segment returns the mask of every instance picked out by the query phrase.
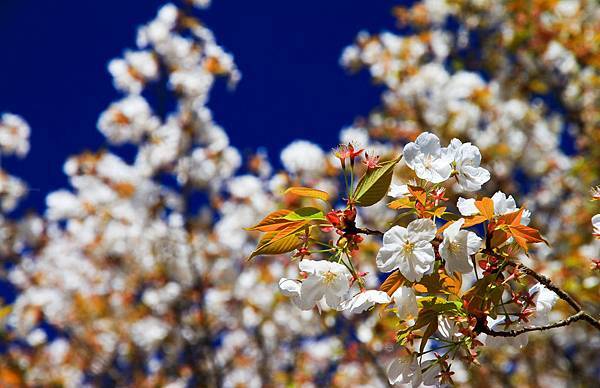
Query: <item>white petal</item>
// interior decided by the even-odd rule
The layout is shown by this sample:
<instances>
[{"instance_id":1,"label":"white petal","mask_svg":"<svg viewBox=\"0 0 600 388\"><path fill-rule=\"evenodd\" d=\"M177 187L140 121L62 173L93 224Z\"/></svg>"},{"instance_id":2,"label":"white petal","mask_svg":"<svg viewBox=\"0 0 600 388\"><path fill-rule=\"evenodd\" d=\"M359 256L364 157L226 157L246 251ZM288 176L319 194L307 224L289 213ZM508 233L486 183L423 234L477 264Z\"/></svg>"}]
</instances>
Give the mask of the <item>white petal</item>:
<instances>
[{"instance_id":1,"label":"white petal","mask_svg":"<svg viewBox=\"0 0 600 388\"><path fill-rule=\"evenodd\" d=\"M391 228L386 232L384 233L383 240L383 245L396 244L401 244L408 240L408 231L406 228L396 225Z\"/></svg>"},{"instance_id":2,"label":"white petal","mask_svg":"<svg viewBox=\"0 0 600 388\"><path fill-rule=\"evenodd\" d=\"M466 199L461 197L460 196L457 202L457 206L462 216L468 216L475 215L480 213L478 208L476 207L475 203L475 199L471 198L470 199Z\"/></svg>"},{"instance_id":3,"label":"white petal","mask_svg":"<svg viewBox=\"0 0 600 388\"><path fill-rule=\"evenodd\" d=\"M416 296L412 288L402 286L397 289L392 296L393 299L398 309L397 313L398 317L402 320L406 320L412 317L416 317L418 314L418 308Z\"/></svg>"},{"instance_id":4,"label":"white petal","mask_svg":"<svg viewBox=\"0 0 600 388\"><path fill-rule=\"evenodd\" d=\"M281 292L284 296L291 297L296 297L300 295L301 282L295 280L286 278L281 278L279 282L279 287Z\"/></svg>"},{"instance_id":5,"label":"white petal","mask_svg":"<svg viewBox=\"0 0 600 388\"><path fill-rule=\"evenodd\" d=\"M389 272L397 268L398 268L400 257L401 252L400 247L393 245L389 245L381 248L378 253L376 257L376 262L378 269L382 272Z\"/></svg>"},{"instance_id":6,"label":"white petal","mask_svg":"<svg viewBox=\"0 0 600 388\"><path fill-rule=\"evenodd\" d=\"M410 281L417 281L421 279L423 275L432 268L435 260L434 251L432 245L429 243L424 243L423 247L416 246L410 255L403 256L400 262L399 269L404 276Z\"/></svg>"},{"instance_id":7,"label":"white petal","mask_svg":"<svg viewBox=\"0 0 600 388\"><path fill-rule=\"evenodd\" d=\"M403 185L399 185L392 183L388 192L388 196L390 196L394 198L402 198L408 196L409 194L408 186L404 184Z\"/></svg>"},{"instance_id":8,"label":"white petal","mask_svg":"<svg viewBox=\"0 0 600 388\"><path fill-rule=\"evenodd\" d=\"M435 224L432 220L428 219L418 219L411 222L407 227L408 237L411 242L424 241L430 241L434 239L437 231Z\"/></svg>"},{"instance_id":9,"label":"white petal","mask_svg":"<svg viewBox=\"0 0 600 388\"><path fill-rule=\"evenodd\" d=\"M457 220L444 230L443 234L444 236L444 240L449 239L447 240L452 241L456 239L456 237L460 231L463 224L464 224L465 221L462 217L461 219Z\"/></svg>"},{"instance_id":10,"label":"white petal","mask_svg":"<svg viewBox=\"0 0 600 388\"><path fill-rule=\"evenodd\" d=\"M428 132L424 132L418 136L415 142L418 146L420 151L426 154L436 155L440 155L441 151L441 147L439 138L435 135Z\"/></svg>"},{"instance_id":11,"label":"white petal","mask_svg":"<svg viewBox=\"0 0 600 388\"><path fill-rule=\"evenodd\" d=\"M419 148L416 144L411 142L406 145L403 150L403 159L406 164L409 168L414 169L415 164L417 161L418 156L420 153Z\"/></svg>"},{"instance_id":12,"label":"white petal","mask_svg":"<svg viewBox=\"0 0 600 388\"><path fill-rule=\"evenodd\" d=\"M512 196L507 197L502 191L497 191L492 197L494 204L494 213L497 215L502 215L507 214L513 212L517 210L515 201Z\"/></svg>"},{"instance_id":13,"label":"white petal","mask_svg":"<svg viewBox=\"0 0 600 388\"><path fill-rule=\"evenodd\" d=\"M376 290L369 290L367 291L359 293L349 300L343 302L340 307L344 310L350 311L348 312L352 313L357 314L367 310L372 307L377 303L381 304L390 303L391 301L390 297L384 292Z\"/></svg>"},{"instance_id":14,"label":"white petal","mask_svg":"<svg viewBox=\"0 0 600 388\"><path fill-rule=\"evenodd\" d=\"M323 284L319 278L315 276L310 276L302 282L300 293L300 299L303 306L310 308L313 306L324 296L325 288Z\"/></svg>"},{"instance_id":15,"label":"white petal","mask_svg":"<svg viewBox=\"0 0 600 388\"><path fill-rule=\"evenodd\" d=\"M475 254L480 248L482 243L483 239L479 237L476 233L472 232L468 232L467 238L468 254L471 255Z\"/></svg>"}]
</instances>

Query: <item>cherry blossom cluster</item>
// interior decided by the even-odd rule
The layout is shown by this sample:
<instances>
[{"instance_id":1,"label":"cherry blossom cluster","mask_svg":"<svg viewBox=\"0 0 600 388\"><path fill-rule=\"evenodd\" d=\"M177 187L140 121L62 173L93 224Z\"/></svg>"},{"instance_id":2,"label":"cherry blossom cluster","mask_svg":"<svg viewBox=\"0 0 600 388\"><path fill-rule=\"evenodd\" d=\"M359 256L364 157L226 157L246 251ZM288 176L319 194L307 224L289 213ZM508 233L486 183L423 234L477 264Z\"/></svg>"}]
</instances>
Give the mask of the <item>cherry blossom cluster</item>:
<instances>
[{"instance_id":1,"label":"cherry blossom cluster","mask_svg":"<svg viewBox=\"0 0 600 388\"><path fill-rule=\"evenodd\" d=\"M449 212L444 183L451 179L455 180L462 190L479 190L490 178L489 172L480 166L481 156L477 148L453 138L448 147L442 148L438 137L427 132L404 146L402 159L414 173L413 180L404 186L390 183L400 158L384 161L364 153L362 177L354 183L356 161L364 151L349 144L340 146L335 152L344 176L346 206L344 210L327 210L313 204L330 200L327 192L306 187L291 187L285 192L303 199L297 205L306 205L295 210L281 209L272 212L250 229L265 232L251 256L279 254L295 250L292 259L298 259L299 274L294 278L284 277L279 280L279 288L300 310L341 311L351 315L377 309L382 320L393 311L398 320L396 327L402 352L386 369L390 384L403 383L434 385L453 382L453 360L458 357L465 366L478 362L479 350L485 346L495 348L505 345L523 348L527 343L527 332L561 327L582 319L600 330L600 323L578 306L575 314L562 321L551 323L549 315L558 299L573 300L548 281L520 263L520 256L528 253L530 244L546 242L536 228L529 227L531 212L517 206L514 198L499 191L490 198L458 198L456 206L460 215ZM402 211L386 232L381 232L357 226L358 212L382 200L386 193L395 199L387 207ZM365 236L382 235L382 244L374 258L378 270L390 274L378 289L369 289L358 259ZM478 234L476 225L483 229L483 237Z\"/></svg>"}]
</instances>

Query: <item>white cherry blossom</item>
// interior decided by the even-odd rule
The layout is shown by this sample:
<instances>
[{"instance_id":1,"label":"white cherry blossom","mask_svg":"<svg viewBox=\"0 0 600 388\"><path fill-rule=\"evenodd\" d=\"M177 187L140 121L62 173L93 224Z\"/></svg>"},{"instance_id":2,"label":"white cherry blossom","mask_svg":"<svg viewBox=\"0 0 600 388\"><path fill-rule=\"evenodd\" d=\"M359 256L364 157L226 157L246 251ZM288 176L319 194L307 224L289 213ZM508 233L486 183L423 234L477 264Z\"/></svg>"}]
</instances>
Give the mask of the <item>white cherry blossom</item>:
<instances>
[{"instance_id":1,"label":"white cherry blossom","mask_svg":"<svg viewBox=\"0 0 600 388\"><path fill-rule=\"evenodd\" d=\"M558 299L558 295L540 283L537 283L529 289L529 294L533 296L533 300L535 303L535 311L532 315L530 322L532 326L538 326L547 325L549 321L548 315Z\"/></svg>"},{"instance_id":2,"label":"white cherry blossom","mask_svg":"<svg viewBox=\"0 0 600 388\"><path fill-rule=\"evenodd\" d=\"M422 382L422 378L421 369L417 359L413 353L412 355L404 356L393 361L388 366L387 373L390 384L410 384L414 388L420 386Z\"/></svg>"},{"instance_id":3,"label":"white cherry blossom","mask_svg":"<svg viewBox=\"0 0 600 388\"><path fill-rule=\"evenodd\" d=\"M435 255L431 241L435 238L436 230L435 224L430 219L419 219L411 222L407 228L399 226L394 226L383 235L383 246L377 254L376 261L379 270L383 272L389 272L397 268L408 280L412 282L420 280L424 274L432 270L435 259Z\"/></svg>"},{"instance_id":4,"label":"white cherry blossom","mask_svg":"<svg viewBox=\"0 0 600 388\"><path fill-rule=\"evenodd\" d=\"M600 236L600 214L597 214L592 217L592 219L593 233Z\"/></svg>"},{"instance_id":5,"label":"white cherry blossom","mask_svg":"<svg viewBox=\"0 0 600 388\"><path fill-rule=\"evenodd\" d=\"M519 209L516 205L516 203L512 195L508 196L501 191L497 191L491 198L494 204L494 215L499 216L515 212ZM472 198L467 199L459 197L457 204L460 213L464 216L469 216L476 215L480 213L479 209L475 205L476 200ZM524 209L521 218L521 224L528 225L531 217L531 213L528 209Z\"/></svg>"},{"instance_id":6,"label":"white cherry blossom","mask_svg":"<svg viewBox=\"0 0 600 388\"><path fill-rule=\"evenodd\" d=\"M392 298L397 308L397 314L400 320L406 320L412 317L415 318L418 314L418 308L416 296L413 289L411 287L407 287L401 286L393 293Z\"/></svg>"},{"instance_id":7,"label":"white cherry blossom","mask_svg":"<svg viewBox=\"0 0 600 388\"><path fill-rule=\"evenodd\" d=\"M349 311L351 313L357 314L365 311L371 308L376 304L386 304L391 302L391 299L388 294L382 291L374 290L366 290L368 291L361 292L357 294L352 298L341 303L340 308L343 310Z\"/></svg>"},{"instance_id":8,"label":"white cherry blossom","mask_svg":"<svg viewBox=\"0 0 600 388\"><path fill-rule=\"evenodd\" d=\"M406 164L409 168L413 169L418 177L433 183L440 183L446 180L450 177L452 170L449 159L440 144L439 138L435 135L428 132L425 132L418 136L415 142L408 143L404 148L403 156Z\"/></svg>"},{"instance_id":9,"label":"white cherry blossom","mask_svg":"<svg viewBox=\"0 0 600 388\"><path fill-rule=\"evenodd\" d=\"M458 181L460 188L465 191L476 191L481 189L482 185L490 180L490 173L485 168L480 167L481 159L481 154L478 148L470 143L463 143L457 139L452 139L449 146L446 150L448 159L452 160L453 171Z\"/></svg>"},{"instance_id":10,"label":"white cherry blossom","mask_svg":"<svg viewBox=\"0 0 600 388\"><path fill-rule=\"evenodd\" d=\"M301 309L310 309L320 300L324 297L327 305L332 308L338 308L349 288L349 280L351 276L347 268L341 264L322 260L318 261L312 260L301 260L298 267L309 276L303 281L300 290Z\"/></svg>"},{"instance_id":11,"label":"white cherry blossom","mask_svg":"<svg viewBox=\"0 0 600 388\"><path fill-rule=\"evenodd\" d=\"M465 220L462 218L452 223L443 233L443 239L439 249L441 257L445 260L445 268L450 273L457 272L466 273L470 272L473 268L471 260L471 256L477 252L481 245L482 239L473 232L460 230Z\"/></svg>"},{"instance_id":12,"label":"white cherry blossom","mask_svg":"<svg viewBox=\"0 0 600 388\"><path fill-rule=\"evenodd\" d=\"M407 185L405 184L400 185L393 183L390 186L388 193L388 196L395 198L402 198L408 196L410 193Z\"/></svg>"},{"instance_id":13,"label":"white cherry blossom","mask_svg":"<svg viewBox=\"0 0 600 388\"><path fill-rule=\"evenodd\" d=\"M282 150L280 157L283 164L287 171L298 174L316 174L323 171L326 165L325 162L326 161L324 153L320 147L313 143L303 140L298 140L293 142Z\"/></svg>"},{"instance_id":14,"label":"white cherry blossom","mask_svg":"<svg viewBox=\"0 0 600 388\"><path fill-rule=\"evenodd\" d=\"M0 117L0 153L5 154L15 154L20 157L25 156L29 150L29 145L30 127L24 119L17 115L9 113L3 113Z\"/></svg>"}]
</instances>

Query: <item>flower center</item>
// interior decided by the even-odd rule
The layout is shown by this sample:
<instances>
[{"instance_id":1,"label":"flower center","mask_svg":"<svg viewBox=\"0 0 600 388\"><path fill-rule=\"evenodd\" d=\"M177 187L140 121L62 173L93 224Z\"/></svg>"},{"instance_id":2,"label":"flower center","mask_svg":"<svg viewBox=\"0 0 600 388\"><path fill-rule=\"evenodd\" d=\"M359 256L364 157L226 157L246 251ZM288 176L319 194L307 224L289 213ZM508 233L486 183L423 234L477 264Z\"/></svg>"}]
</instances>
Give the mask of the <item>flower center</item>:
<instances>
[{"instance_id":1,"label":"flower center","mask_svg":"<svg viewBox=\"0 0 600 388\"><path fill-rule=\"evenodd\" d=\"M329 271L323 275L323 282L326 284L330 284L337 278L337 274L334 273Z\"/></svg>"},{"instance_id":2,"label":"flower center","mask_svg":"<svg viewBox=\"0 0 600 388\"><path fill-rule=\"evenodd\" d=\"M423 163L424 167L427 169L431 169L433 164L433 159L434 159L432 155L431 154L427 154L429 155L426 155L424 160Z\"/></svg>"},{"instance_id":3,"label":"flower center","mask_svg":"<svg viewBox=\"0 0 600 388\"><path fill-rule=\"evenodd\" d=\"M457 242L452 242L448 245L448 249L450 253L457 253L460 251L461 247L461 245Z\"/></svg>"},{"instance_id":4,"label":"flower center","mask_svg":"<svg viewBox=\"0 0 600 388\"><path fill-rule=\"evenodd\" d=\"M410 242L411 241L405 241L403 245L403 249L406 254L410 254L413 252L415 244Z\"/></svg>"}]
</instances>

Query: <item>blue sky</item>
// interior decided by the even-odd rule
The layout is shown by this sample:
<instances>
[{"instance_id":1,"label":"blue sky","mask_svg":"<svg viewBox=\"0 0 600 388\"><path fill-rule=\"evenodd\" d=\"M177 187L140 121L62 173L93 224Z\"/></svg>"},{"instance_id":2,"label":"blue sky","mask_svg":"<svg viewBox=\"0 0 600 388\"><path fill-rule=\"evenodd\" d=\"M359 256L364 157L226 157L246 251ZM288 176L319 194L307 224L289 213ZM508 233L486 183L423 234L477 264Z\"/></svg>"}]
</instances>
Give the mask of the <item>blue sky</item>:
<instances>
[{"instance_id":1,"label":"blue sky","mask_svg":"<svg viewBox=\"0 0 600 388\"><path fill-rule=\"evenodd\" d=\"M264 146L272 159L278 159L279 151L293 139L302 138L318 142L327 148L336 145L338 130L378 104L380 90L372 85L368 74L348 75L338 64L339 55L362 28L375 33L395 26L390 12L394 2L359 0L307 0L299 2L274 1L215 0L211 9L198 13L214 32L219 42L234 55L243 77L237 89L230 93L221 82L213 91L210 104L217 122L227 130L234 145L244 152ZM136 27L154 17L162 1L154 0L109 0L97 1L63 0L50 1L2 0L0 4L0 44L3 54L0 63L0 112L6 111L22 115L32 126L31 153L25 160L9 159L2 162L11 173L26 179L32 189L25 205L43 209L45 195L51 190L68 186L62 171L62 165L67 156L88 149L96 150L105 143L96 126L97 116L119 95L113 88L106 66L108 61L134 45Z\"/></svg>"}]
</instances>

